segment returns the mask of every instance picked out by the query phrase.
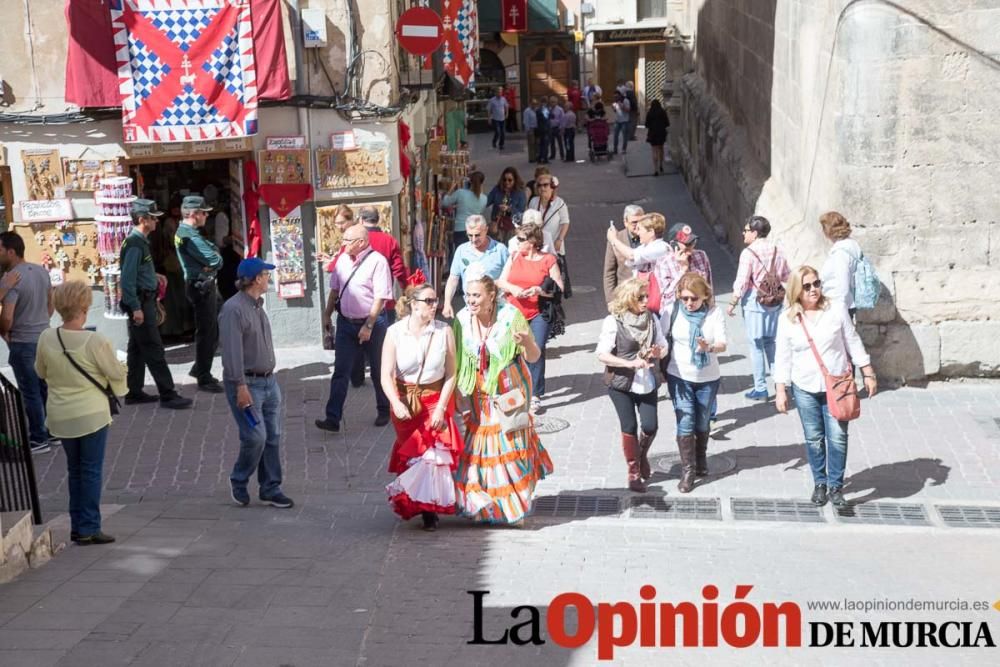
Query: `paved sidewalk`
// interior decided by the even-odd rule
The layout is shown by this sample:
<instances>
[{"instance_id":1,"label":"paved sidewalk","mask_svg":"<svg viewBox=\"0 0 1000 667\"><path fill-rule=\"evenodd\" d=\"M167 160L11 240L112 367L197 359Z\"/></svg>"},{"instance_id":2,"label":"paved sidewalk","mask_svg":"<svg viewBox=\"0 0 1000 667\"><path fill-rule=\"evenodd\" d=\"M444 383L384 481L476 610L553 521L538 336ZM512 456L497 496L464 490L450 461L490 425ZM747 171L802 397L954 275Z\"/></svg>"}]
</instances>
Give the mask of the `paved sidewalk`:
<instances>
[{"instance_id":1,"label":"paved sidewalk","mask_svg":"<svg viewBox=\"0 0 1000 667\"><path fill-rule=\"evenodd\" d=\"M877 509L889 502L915 506L925 525L893 526L851 522L826 508L812 522L738 519L732 501L806 499L811 487L798 418L741 397L750 384L746 343L739 319L731 319L719 408L724 432L710 443L712 475L691 494L716 514L702 519L670 519L650 512L675 510L677 472L670 405L661 405L661 433L652 451L658 472L646 506L630 509L615 417L593 351L601 318L605 315L600 278L607 222L633 201L695 226L712 260L720 301L725 301L736 269L731 253L716 246L678 176L626 178L616 163L551 165L571 210L572 228L567 244L576 295L566 303L570 326L549 348L544 441L557 471L539 486L538 514L525 529L491 529L448 518L434 535L398 521L385 503L386 468L393 429L372 427L375 411L371 386L349 392L345 432L332 436L312 427L325 402L333 353L307 348L279 351L286 408L284 441L285 491L298 502L294 510L233 506L228 497L228 475L239 445L224 397L198 393L194 410L173 412L145 406L127 408L112 428L105 470L106 529L120 539L111 547L69 547L48 565L0 588L0 665L570 665L597 665L594 641L574 651L554 646L472 646L472 590L491 590L485 601L484 635L493 640L528 614L512 619L516 606L538 606L544 637L547 605L559 592L578 591L596 601L640 603L639 587L655 585L657 602L702 601L702 585L718 585L720 607L732 602L736 584L752 584L751 604L795 600L807 620L986 620L1000 641L1000 612L868 614L806 611L806 601L824 599L977 599L993 603L1000 595L996 566L1000 529L947 527L940 507L1000 508L1000 424L996 420L1000 383L941 383L887 391L863 403L863 417L851 426L848 495ZM646 649L635 647L617 652L614 664L941 664L993 664L996 652L983 649ZM65 464L59 452L35 457L47 516L66 511ZM476 134L477 162L492 183L508 162L530 175L515 137L499 155ZM629 156L646 158L647 144L634 142ZM593 517L587 508L600 504L607 514Z\"/></svg>"}]
</instances>

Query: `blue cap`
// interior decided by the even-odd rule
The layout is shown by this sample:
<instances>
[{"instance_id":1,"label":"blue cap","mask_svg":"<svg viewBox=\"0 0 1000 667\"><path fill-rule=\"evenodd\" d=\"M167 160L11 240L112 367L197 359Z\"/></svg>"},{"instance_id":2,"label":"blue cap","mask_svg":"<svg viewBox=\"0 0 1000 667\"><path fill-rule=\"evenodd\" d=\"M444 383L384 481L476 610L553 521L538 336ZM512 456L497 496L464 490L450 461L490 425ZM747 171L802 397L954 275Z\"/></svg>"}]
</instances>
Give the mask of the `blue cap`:
<instances>
[{"instance_id":1,"label":"blue cap","mask_svg":"<svg viewBox=\"0 0 1000 667\"><path fill-rule=\"evenodd\" d=\"M273 265L265 262L259 258L254 257L245 259L238 264L237 274L238 278L252 279L257 277L263 270L273 270L277 267Z\"/></svg>"}]
</instances>

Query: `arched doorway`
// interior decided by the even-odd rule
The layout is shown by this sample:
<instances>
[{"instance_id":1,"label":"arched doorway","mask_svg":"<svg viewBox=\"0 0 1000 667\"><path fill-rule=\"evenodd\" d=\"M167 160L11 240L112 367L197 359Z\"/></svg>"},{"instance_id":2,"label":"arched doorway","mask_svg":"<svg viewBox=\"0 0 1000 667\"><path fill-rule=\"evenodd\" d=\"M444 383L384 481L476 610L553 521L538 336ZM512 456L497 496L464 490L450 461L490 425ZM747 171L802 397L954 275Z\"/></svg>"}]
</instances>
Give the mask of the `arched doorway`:
<instances>
[{"instance_id":1,"label":"arched doorway","mask_svg":"<svg viewBox=\"0 0 1000 667\"><path fill-rule=\"evenodd\" d=\"M537 45L527 60L528 86L528 93L531 98L547 97L552 95L565 96L571 79L572 65L571 53L563 45Z\"/></svg>"}]
</instances>

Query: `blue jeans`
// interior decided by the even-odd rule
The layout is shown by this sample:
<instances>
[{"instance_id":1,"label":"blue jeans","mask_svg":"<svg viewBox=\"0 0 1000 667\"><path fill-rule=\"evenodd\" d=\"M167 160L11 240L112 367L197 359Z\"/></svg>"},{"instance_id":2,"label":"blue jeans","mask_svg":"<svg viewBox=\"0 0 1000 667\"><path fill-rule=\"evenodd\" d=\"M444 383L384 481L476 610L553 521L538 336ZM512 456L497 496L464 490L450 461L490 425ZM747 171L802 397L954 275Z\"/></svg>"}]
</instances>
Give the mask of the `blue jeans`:
<instances>
[{"instance_id":1,"label":"blue jeans","mask_svg":"<svg viewBox=\"0 0 1000 667\"><path fill-rule=\"evenodd\" d=\"M45 423L46 417L47 385L45 381L39 378L35 370L35 365L37 342L28 343L18 342L12 342L8 344L9 350L9 363L12 368L19 389L22 395L29 428L29 439L34 442L45 442L49 436Z\"/></svg>"},{"instance_id":2,"label":"blue jeans","mask_svg":"<svg viewBox=\"0 0 1000 667\"><path fill-rule=\"evenodd\" d=\"M100 502L102 485L102 470L109 427L105 426L97 431L78 438L63 438L62 443L67 462L69 502L69 511L71 522L71 531L81 536L89 536L101 532Z\"/></svg>"},{"instance_id":3,"label":"blue jeans","mask_svg":"<svg viewBox=\"0 0 1000 667\"><path fill-rule=\"evenodd\" d=\"M492 143L493 147L503 148L505 141L505 128L503 120L490 120L494 131Z\"/></svg>"},{"instance_id":4,"label":"blue jeans","mask_svg":"<svg viewBox=\"0 0 1000 667\"><path fill-rule=\"evenodd\" d=\"M812 472L815 485L823 484L833 488L843 487L846 464L848 432L848 422L841 422L835 419L829 414L825 392L815 393L805 391L792 384L792 392L804 432L806 453Z\"/></svg>"},{"instance_id":5,"label":"blue jeans","mask_svg":"<svg viewBox=\"0 0 1000 667\"><path fill-rule=\"evenodd\" d=\"M244 413L237 405L237 384L232 381L224 382L226 395L232 414L238 425L240 442L240 451L230 477L233 488L245 490L252 474L257 471L260 498L269 498L281 492L282 473L279 449L281 434L281 392L275 375L265 378L247 377L245 380L260 421L254 429L249 426Z\"/></svg>"},{"instance_id":6,"label":"blue jeans","mask_svg":"<svg viewBox=\"0 0 1000 667\"><path fill-rule=\"evenodd\" d=\"M533 363L528 363L533 388L532 395L540 398L544 395L545 389L545 350L550 323L539 314L529 321L529 325L534 338L538 346L541 350L541 355L537 361Z\"/></svg>"},{"instance_id":7,"label":"blue jeans","mask_svg":"<svg viewBox=\"0 0 1000 667\"><path fill-rule=\"evenodd\" d=\"M356 359L359 355L366 354L369 361L371 379L375 389L377 413L381 415L388 415L390 405L381 387L381 361L382 349L388 323L387 315L384 310L376 320L369 339L365 344L360 343L358 336L363 325L350 323L344 316L337 314L335 340L336 354L333 374L330 381L330 393L326 407L326 419L340 424L343 414L343 406L346 400L350 375Z\"/></svg>"},{"instance_id":8,"label":"blue jeans","mask_svg":"<svg viewBox=\"0 0 1000 667\"><path fill-rule=\"evenodd\" d=\"M776 339L773 337L750 339L750 353L754 385L754 390L759 391L767 391L767 369L773 366L775 355Z\"/></svg>"},{"instance_id":9,"label":"blue jeans","mask_svg":"<svg viewBox=\"0 0 1000 667\"><path fill-rule=\"evenodd\" d=\"M677 436L709 432L712 409L720 384L720 380L699 383L693 382L668 374L667 379L671 392L677 425Z\"/></svg>"},{"instance_id":10,"label":"blue jeans","mask_svg":"<svg viewBox=\"0 0 1000 667\"><path fill-rule=\"evenodd\" d=\"M628 121L624 122L616 122L614 125L614 152L618 152L619 142L619 137L621 134L622 142L622 151L627 153L627 146L629 138Z\"/></svg>"}]
</instances>

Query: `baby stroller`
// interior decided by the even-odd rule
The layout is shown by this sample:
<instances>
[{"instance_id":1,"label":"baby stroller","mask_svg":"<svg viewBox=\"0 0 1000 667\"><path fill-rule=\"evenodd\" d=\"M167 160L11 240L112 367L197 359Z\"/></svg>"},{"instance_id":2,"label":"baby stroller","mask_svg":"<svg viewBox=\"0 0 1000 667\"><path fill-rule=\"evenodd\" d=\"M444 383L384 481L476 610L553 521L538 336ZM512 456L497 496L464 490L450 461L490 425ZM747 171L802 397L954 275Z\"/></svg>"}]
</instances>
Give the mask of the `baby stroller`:
<instances>
[{"instance_id":1,"label":"baby stroller","mask_svg":"<svg viewBox=\"0 0 1000 667\"><path fill-rule=\"evenodd\" d=\"M594 162L600 158L607 158L610 162L611 154L608 148L610 130L608 122L602 117L598 117L588 121L587 125L588 147L589 161Z\"/></svg>"}]
</instances>

